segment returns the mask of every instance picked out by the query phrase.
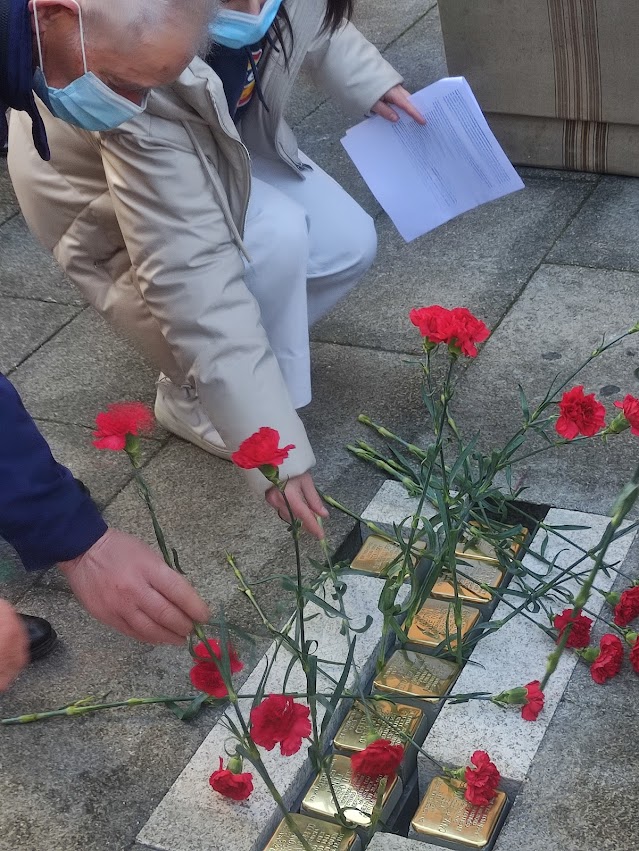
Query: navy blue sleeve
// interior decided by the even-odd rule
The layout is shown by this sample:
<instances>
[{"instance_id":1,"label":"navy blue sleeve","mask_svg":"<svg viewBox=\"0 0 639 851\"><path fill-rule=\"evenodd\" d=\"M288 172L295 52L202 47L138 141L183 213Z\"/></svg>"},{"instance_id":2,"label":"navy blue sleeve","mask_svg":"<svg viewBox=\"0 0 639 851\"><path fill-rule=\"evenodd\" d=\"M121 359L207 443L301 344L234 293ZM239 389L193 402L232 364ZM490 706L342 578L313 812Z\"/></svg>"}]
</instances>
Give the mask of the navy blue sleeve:
<instances>
[{"instance_id":1,"label":"navy blue sleeve","mask_svg":"<svg viewBox=\"0 0 639 851\"><path fill-rule=\"evenodd\" d=\"M0 535L16 549L27 570L45 569L60 561L68 560L85 552L105 533L107 527L93 501L80 483L76 481L69 470L56 462L48 446L12 385L4 376L0 375Z\"/></svg>"}]
</instances>

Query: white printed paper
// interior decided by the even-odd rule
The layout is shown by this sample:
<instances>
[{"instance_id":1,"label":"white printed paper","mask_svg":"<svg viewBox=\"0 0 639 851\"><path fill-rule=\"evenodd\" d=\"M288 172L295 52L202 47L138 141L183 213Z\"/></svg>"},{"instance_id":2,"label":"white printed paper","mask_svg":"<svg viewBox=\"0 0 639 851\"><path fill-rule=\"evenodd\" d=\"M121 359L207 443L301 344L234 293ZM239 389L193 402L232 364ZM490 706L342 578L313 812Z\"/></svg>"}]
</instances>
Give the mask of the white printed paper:
<instances>
[{"instance_id":1,"label":"white printed paper","mask_svg":"<svg viewBox=\"0 0 639 851\"><path fill-rule=\"evenodd\" d=\"M523 188L523 183L492 133L466 80L460 77L443 79L414 94L411 99L428 122L423 127L399 109L400 119L396 124L375 115L347 131L342 143L364 179L405 240L411 241L468 210Z\"/></svg>"}]
</instances>

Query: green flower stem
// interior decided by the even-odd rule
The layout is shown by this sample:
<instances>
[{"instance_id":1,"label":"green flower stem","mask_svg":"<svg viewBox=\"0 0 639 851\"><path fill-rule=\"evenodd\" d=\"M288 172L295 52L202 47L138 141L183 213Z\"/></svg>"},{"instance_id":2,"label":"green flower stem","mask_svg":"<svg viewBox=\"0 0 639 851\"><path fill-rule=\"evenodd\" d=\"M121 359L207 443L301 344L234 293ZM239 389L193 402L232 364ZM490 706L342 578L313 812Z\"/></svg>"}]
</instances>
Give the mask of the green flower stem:
<instances>
[{"instance_id":1,"label":"green flower stem","mask_svg":"<svg viewBox=\"0 0 639 851\"><path fill-rule=\"evenodd\" d=\"M295 557L297 592L296 592L298 615L298 626L300 638L300 643L302 654L301 659L305 673L308 671L308 656L305 636L304 613L303 615L304 606L303 583L300 548L299 543L299 526L291 507L285 492L286 488L286 482L279 482L277 486L280 491L290 519L290 526L294 547Z\"/></svg>"},{"instance_id":2,"label":"green flower stem","mask_svg":"<svg viewBox=\"0 0 639 851\"><path fill-rule=\"evenodd\" d=\"M59 717L75 717L103 710L118 708L144 706L159 704L189 702L194 700L195 695L182 696L137 698L130 698L123 701L118 701L88 704L81 701L60 709L27 714L11 718L0 719L0 724L5 726L31 723Z\"/></svg>"},{"instance_id":3,"label":"green flower stem","mask_svg":"<svg viewBox=\"0 0 639 851\"><path fill-rule=\"evenodd\" d=\"M616 532L635 503L639 494L639 466L638 466L631 481L624 489L615 506L613 515L607 527L597 548L598 552L594 564L586 581L582 586L576 598L571 615L571 620L575 617L577 612L585 606L589 598L592 587L599 572L602 568L606 551ZM566 646L572 627L570 623L557 645L556 649L549 655L545 674L539 688L543 690L556 668Z\"/></svg>"},{"instance_id":4,"label":"green flower stem","mask_svg":"<svg viewBox=\"0 0 639 851\"><path fill-rule=\"evenodd\" d=\"M419 447L414 444L404 440L396 434L370 419L367 415L361 414L358 417L358 421L374 430L383 438L395 441L406 448L409 452L422 461L427 459L427 453Z\"/></svg>"}]
</instances>

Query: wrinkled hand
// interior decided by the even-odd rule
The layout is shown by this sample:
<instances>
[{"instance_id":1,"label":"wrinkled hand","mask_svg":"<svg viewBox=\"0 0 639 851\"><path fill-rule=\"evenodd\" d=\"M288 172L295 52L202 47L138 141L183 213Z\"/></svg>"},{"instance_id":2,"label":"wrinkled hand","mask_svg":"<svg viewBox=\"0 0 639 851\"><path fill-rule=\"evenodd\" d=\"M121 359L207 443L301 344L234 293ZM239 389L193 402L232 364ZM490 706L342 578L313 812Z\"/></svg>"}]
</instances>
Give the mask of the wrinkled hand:
<instances>
[{"instance_id":1,"label":"wrinkled hand","mask_svg":"<svg viewBox=\"0 0 639 851\"><path fill-rule=\"evenodd\" d=\"M421 125L425 125L426 121L422 114L417 109L410 100L410 93L401 85L397 85L389 90L381 99L376 102L371 111L392 122L396 122L400 119L397 112L391 105L397 107L405 112Z\"/></svg>"},{"instance_id":2,"label":"wrinkled hand","mask_svg":"<svg viewBox=\"0 0 639 851\"><path fill-rule=\"evenodd\" d=\"M7 601L0 599L0 692L6 690L20 672L27 664L29 660L29 642L28 633L19 616L14 609Z\"/></svg>"},{"instance_id":3,"label":"wrinkled hand","mask_svg":"<svg viewBox=\"0 0 639 851\"><path fill-rule=\"evenodd\" d=\"M316 520L316 514L323 518L328 517L328 513L315 487L310 472L289 479L285 487L286 496L294 516L302 522L303 526L310 534L319 539L323 539L324 533ZM290 523L290 516L281 493L275 486L266 491L266 500L272 507L276 509L281 519Z\"/></svg>"},{"instance_id":4,"label":"wrinkled hand","mask_svg":"<svg viewBox=\"0 0 639 851\"><path fill-rule=\"evenodd\" d=\"M206 622L210 616L207 607L184 577L167 566L160 556L137 538L115 529L109 529L87 552L73 560L61 563L59 567L66 576L73 592L81 604L99 621L134 639L154 644L183 644L192 627L192 621Z\"/></svg>"}]
</instances>

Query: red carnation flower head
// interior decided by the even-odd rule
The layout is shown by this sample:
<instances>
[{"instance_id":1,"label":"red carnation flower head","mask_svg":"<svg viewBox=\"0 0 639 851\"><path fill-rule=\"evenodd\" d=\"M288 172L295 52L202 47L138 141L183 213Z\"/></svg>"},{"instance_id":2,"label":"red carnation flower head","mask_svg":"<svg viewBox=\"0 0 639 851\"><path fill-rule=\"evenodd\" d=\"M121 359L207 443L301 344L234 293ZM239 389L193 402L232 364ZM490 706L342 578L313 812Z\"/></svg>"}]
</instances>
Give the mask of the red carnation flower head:
<instances>
[{"instance_id":1,"label":"red carnation flower head","mask_svg":"<svg viewBox=\"0 0 639 851\"><path fill-rule=\"evenodd\" d=\"M615 635L610 633L603 635L600 641L600 648L598 656L592 663L590 667L591 677L597 683L601 685L618 674L621 668L624 654L623 646L621 640Z\"/></svg>"},{"instance_id":2,"label":"red carnation flower head","mask_svg":"<svg viewBox=\"0 0 639 851\"><path fill-rule=\"evenodd\" d=\"M198 660L190 670L190 679L194 687L199 690L218 698L223 698L227 696L228 692L218 665L211 656L204 641L195 646L193 653ZM243 669L243 665L237 656L233 648L229 645L228 650L231 673L237 673ZM217 660L221 660L221 649L219 643L212 639L208 639L208 643Z\"/></svg>"},{"instance_id":3,"label":"red carnation flower head","mask_svg":"<svg viewBox=\"0 0 639 851\"><path fill-rule=\"evenodd\" d=\"M93 434L93 444L96 448L117 451L121 451L126 448L127 436L137 436L141 433L151 432L154 424L154 417L150 409L141 402L113 403L107 407L107 411L99 412L96 416L96 430Z\"/></svg>"},{"instance_id":4,"label":"red carnation flower head","mask_svg":"<svg viewBox=\"0 0 639 851\"><path fill-rule=\"evenodd\" d=\"M621 595L619 600L614 609L614 622L620 626L625 627L639 615L639 586L633 586L624 590Z\"/></svg>"},{"instance_id":5,"label":"red carnation flower head","mask_svg":"<svg viewBox=\"0 0 639 851\"><path fill-rule=\"evenodd\" d=\"M562 638L563 634L570 624L572 625L566 646L573 648L582 648L587 647L590 641L590 635L593 621L589 618L581 614L581 609L576 613L574 618L571 618L572 613L572 609L565 609L563 612L555 617L553 622L555 627L559 632L558 641Z\"/></svg>"},{"instance_id":6,"label":"red carnation flower head","mask_svg":"<svg viewBox=\"0 0 639 851\"><path fill-rule=\"evenodd\" d=\"M615 407L622 409L624 415L617 415L626 420L621 425L623 426L618 429L620 431L625 427L629 426L633 435L639 436L639 399L629 394L622 400L614 402Z\"/></svg>"},{"instance_id":7,"label":"red carnation flower head","mask_svg":"<svg viewBox=\"0 0 639 851\"><path fill-rule=\"evenodd\" d=\"M526 693L526 702L522 709L521 713L524 720L533 721L537 719L544 706L545 699L543 691L540 688L540 681L532 681L524 686Z\"/></svg>"},{"instance_id":8,"label":"red carnation flower head","mask_svg":"<svg viewBox=\"0 0 639 851\"><path fill-rule=\"evenodd\" d=\"M438 305L436 305L411 310L409 316L411 323L417 327L424 338L425 346L431 348L438 344L449 341L451 333L451 311Z\"/></svg>"},{"instance_id":9,"label":"red carnation flower head","mask_svg":"<svg viewBox=\"0 0 639 851\"><path fill-rule=\"evenodd\" d=\"M418 327L424 339L424 348L428 351L440 343L446 343L453 354L462 354L474 358L477 354L476 343L485 341L488 337L490 332L486 325L476 317L466 308L460 307L449 310L438 305L411 310L409 316L411 323Z\"/></svg>"},{"instance_id":10,"label":"red carnation flower head","mask_svg":"<svg viewBox=\"0 0 639 851\"><path fill-rule=\"evenodd\" d=\"M224 796L236 801L242 801L248 799L253 791L252 773L241 773L241 760L239 763L240 767L238 771L229 770L233 765L235 758L229 759L229 768L223 769L223 760L220 756L220 764L219 769L215 771L210 775L209 782L213 790Z\"/></svg>"},{"instance_id":11,"label":"red carnation flower head","mask_svg":"<svg viewBox=\"0 0 639 851\"><path fill-rule=\"evenodd\" d=\"M392 745L389 739L377 739L371 743L363 750L355 754L351 758L352 773L373 777L387 776L390 780L396 773L404 756L404 745Z\"/></svg>"},{"instance_id":12,"label":"red carnation flower head","mask_svg":"<svg viewBox=\"0 0 639 851\"><path fill-rule=\"evenodd\" d=\"M288 456L290 450L296 448L292 443L282 448L279 447L280 436L278 431L269 427L261 427L258 431L242 442L238 449L231 457L232 461L239 467L245 469L260 469L266 477L272 480L277 477L277 469Z\"/></svg>"},{"instance_id":13,"label":"red carnation flower head","mask_svg":"<svg viewBox=\"0 0 639 851\"><path fill-rule=\"evenodd\" d=\"M279 694L272 694L267 697L257 706L252 709L250 714L251 726L251 737L256 744L270 751L279 743L281 754L285 756L291 756L300 750L303 739L309 737L311 730L311 723L309 719L310 709L302 704L294 701L292 697Z\"/></svg>"},{"instance_id":14,"label":"red carnation flower head","mask_svg":"<svg viewBox=\"0 0 639 851\"><path fill-rule=\"evenodd\" d=\"M639 674L639 638L637 638L634 643L631 649L629 656L631 664L635 673Z\"/></svg>"},{"instance_id":15,"label":"red carnation flower head","mask_svg":"<svg viewBox=\"0 0 639 851\"><path fill-rule=\"evenodd\" d=\"M605 406L597 401L594 394L584 395L582 384L564 393L559 404L560 415L555 426L557 433L562 437L568 440L572 440L580 434L588 437L595 436L605 425Z\"/></svg>"},{"instance_id":16,"label":"red carnation flower head","mask_svg":"<svg viewBox=\"0 0 639 851\"><path fill-rule=\"evenodd\" d=\"M489 337L490 332L487 326L466 308L461 307L451 310L451 337L448 343L451 348L458 350L464 355L470 357L476 357L478 352L475 344L483 342Z\"/></svg>"},{"instance_id":17,"label":"red carnation flower head","mask_svg":"<svg viewBox=\"0 0 639 851\"><path fill-rule=\"evenodd\" d=\"M489 806L495 796L501 776L496 766L491 760L487 752L478 750L471 755L471 765L466 768L464 776L466 787L464 794L465 799L474 806L484 807Z\"/></svg>"}]
</instances>

